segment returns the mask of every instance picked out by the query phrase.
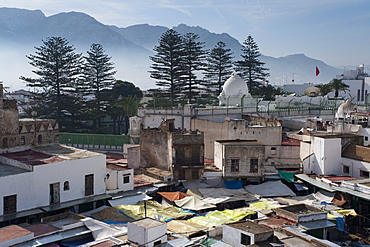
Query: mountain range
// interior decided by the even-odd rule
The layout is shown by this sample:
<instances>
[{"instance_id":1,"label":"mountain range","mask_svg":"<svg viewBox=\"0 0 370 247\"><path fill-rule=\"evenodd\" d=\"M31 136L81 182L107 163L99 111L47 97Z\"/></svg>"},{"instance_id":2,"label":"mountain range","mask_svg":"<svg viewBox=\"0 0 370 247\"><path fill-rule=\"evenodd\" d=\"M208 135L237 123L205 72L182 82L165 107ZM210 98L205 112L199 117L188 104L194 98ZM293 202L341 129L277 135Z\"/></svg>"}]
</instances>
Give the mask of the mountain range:
<instances>
[{"instance_id":1,"label":"mountain range","mask_svg":"<svg viewBox=\"0 0 370 247\"><path fill-rule=\"evenodd\" d=\"M35 47L39 47L47 37L58 36L66 38L75 48L77 52L86 54L91 44L96 43L102 44L107 54L111 57L117 71L116 78L132 82L143 90L155 87L155 81L151 79L148 72L151 62L149 56L154 54L153 49L158 43L160 36L170 28L162 26L154 26L147 24L135 25L123 28L115 26L106 25L86 14L78 12L59 13L48 17L40 10L31 10L11 8L0 8L0 44L2 48L0 52L0 81L13 90L21 88L25 88L25 84L18 80L19 76L35 76L32 72L33 67L29 65L26 56L35 52ZM302 54L293 54L283 57L276 58L269 56L261 55L260 60L266 63L265 67L270 69L269 82L274 85L280 85L293 83L298 84L310 82L316 84L328 82L337 75L342 73L342 70L328 65L322 61L310 58ZM194 27L181 24L171 28L182 34L191 33L199 34L200 40L205 43L205 48L210 49L214 47L218 41L223 41L234 53L235 61L240 58L242 44L227 33L216 34L198 26ZM320 70L320 75L315 77L315 71L316 65Z\"/></svg>"}]
</instances>

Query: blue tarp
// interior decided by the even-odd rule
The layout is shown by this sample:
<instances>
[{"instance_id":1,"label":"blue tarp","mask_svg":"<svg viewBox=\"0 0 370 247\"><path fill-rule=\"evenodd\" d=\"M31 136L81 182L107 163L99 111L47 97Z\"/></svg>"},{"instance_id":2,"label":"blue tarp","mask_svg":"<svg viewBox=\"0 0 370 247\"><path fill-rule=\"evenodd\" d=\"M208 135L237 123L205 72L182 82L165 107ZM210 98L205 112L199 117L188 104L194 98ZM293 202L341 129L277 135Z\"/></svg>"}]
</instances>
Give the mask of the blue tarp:
<instances>
[{"instance_id":1,"label":"blue tarp","mask_svg":"<svg viewBox=\"0 0 370 247\"><path fill-rule=\"evenodd\" d=\"M227 189L241 189L243 188L242 181L238 180L225 180L224 182Z\"/></svg>"}]
</instances>

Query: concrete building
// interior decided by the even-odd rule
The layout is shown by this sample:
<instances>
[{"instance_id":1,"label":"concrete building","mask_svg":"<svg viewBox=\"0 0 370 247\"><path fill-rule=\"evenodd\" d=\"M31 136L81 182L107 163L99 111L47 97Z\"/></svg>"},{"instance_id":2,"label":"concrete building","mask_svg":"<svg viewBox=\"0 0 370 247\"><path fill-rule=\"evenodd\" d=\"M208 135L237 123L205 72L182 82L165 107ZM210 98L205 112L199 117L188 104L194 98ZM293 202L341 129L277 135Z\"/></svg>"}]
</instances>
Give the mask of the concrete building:
<instances>
[{"instance_id":1,"label":"concrete building","mask_svg":"<svg viewBox=\"0 0 370 247\"><path fill-rule=\"evenodd\" d=\"M266 173L275 173L280 169L293 169L298 171L300 169L299 148L299 143L292 145L266 145L255 140L223 140L215 142L215 150L214 163L222 172L224 178L262 179Z\"/></svg>"},{"instance_id":2,"label":"concrete building","mask_svg":"<svg viewBox=\"0 0 370 247\"><path fill-rule=\"evenodd\" d=\"M223 237L223 241L233 246L237 247L241 247L245 246L254 245L267 240L273 240L274 236L274 230L268 227L255 223L251 221L243 221L239 222L225 224L222 227Z\"/></svg>"},{"instance_id":3,"label":"concrete building","mask_svg":"<svg viewBox=\"0 0 370 247\"><path fill-rule=\"evenodd\" d=\"M163 222L150 218L142 218L144 219L137 220L133 222L129 222L127 228L128 226L128 241L138 246L148 247L159 246L163 244L167 243L167 223Z\"/></svg>"},{"instance_id":4,"label":"concrete building","mask_svg":"<svg viewBox=\"0 0 370 247\"><path fill-rule=\"evenodd\" d=\"M55 120L45 119L19 119L18 114L17 104L16 100L4 98L3 90L3 86L0 82L0 149L5 149L12 148L20 146L32 146L38 145L57 142L58 125Z\"/></svg>"},{"instance_id":5,"label":"concrete building","mask_svg":"<svg viewBox=\"0 0 370 247\"><path fill-rule=\"evenodd\" d=\"M133 190L134 186L134 169L127 168L127 166L123 166L118 164L107 164L106 169L107 170L105 178L106 184L106 189L108 194Z\"/></svg>"},{"instance_id":6,"label":"concrete building","mask_svg":"<svg viewBox=\"0 0 370 247\"><path fill-rule=\"evenodd\" d=\"M198 131L190 131L174 129L174 120L168 120L163 122L159 128L153 129L142 129L140 137L140 161L142 167L155 167L172 172L174 180L200 179L204 168L204 136L202 132Z\"/></svg>"},{"instance_id":7,"label":"concrete building","mask_svg":"<svg viewBox=\"0 0 370 247\"><path fill-rule=\"evenodd\" d=\"M45 213L52 211L75 206L76 212L95 208L95 202L107 198L105 185L106 171L106 166L105 155L102 154L74 148L57 144L50 144L36 147L32 149L24 149L16 148L0 154L0 221L8 220Z\"/></svg>"}]
</instances>

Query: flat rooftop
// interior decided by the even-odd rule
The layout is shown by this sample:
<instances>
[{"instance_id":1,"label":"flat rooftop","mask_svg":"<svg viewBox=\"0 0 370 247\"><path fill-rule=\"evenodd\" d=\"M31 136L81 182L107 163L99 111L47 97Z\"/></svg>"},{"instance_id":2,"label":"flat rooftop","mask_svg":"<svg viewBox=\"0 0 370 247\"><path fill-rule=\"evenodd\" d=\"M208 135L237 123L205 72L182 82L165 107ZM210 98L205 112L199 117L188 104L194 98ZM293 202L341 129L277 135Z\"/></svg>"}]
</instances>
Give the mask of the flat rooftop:
<instances>
[{"instance_id":1,"label":"flat rooftop","mask_svg":"<svg viewBox=\"0 0 370 247\"><path fill-rule=\"evenodd\" d=\"M51 145L40 146L30 149L22 151L5 153L1 154L0 155L1 156L11 159L16 160L25 164L33 166L47 164L69 160L85 158L94 156L101 155L101 154L85 150L75 148L58 144L49 144Z\"/></svg>"},{"instance_id":2,"label":"flat rooftop","mask_svg":"<svg viewBox=\"0 0 370 247\"><path fill-rule=\"evenodd\" d=\"M24 169L16 167L10 165L4 164L0 162L0 177L3 177L18 174L29 172L31 171Z\"/></svg>"},{"instance_id":3,"label":"flat rooftop","mask_svg":"<svg viewBox=\"0 0 370 247\"><path fill-rule=\"evenodd\" d=\"M254 234L259 234L273 231L274 230L270 228L263 225L258 224L251 221L246 221L242 222L238 222L226 224L227 225L234 228L247 232Z\"/></svg>"},{"instance_id":4,"label":"flat rooftop","mask_svg":"<svg viewBox=\"0 0 370 247\"><path fill-rule=\"evenodd\" d=\"M234 140L217 140L217 142L221 143L221 144L233 146L248 145L254 146L255 145L263 145L262 143L257 141L258 140L241 140L238 139Z\"/></svg>"},{"instance_id":5,"label":"flat rooftop","mask_svg":"<svg viewBox=\"0 0 370 247\"><path fill-rule=\"evenodd\" d=\"M167 224L165 222L161 222L157 220L149 218L144 218L130 223L147 229L163 225L163 224Z\"/></svg>"}]
</instances>

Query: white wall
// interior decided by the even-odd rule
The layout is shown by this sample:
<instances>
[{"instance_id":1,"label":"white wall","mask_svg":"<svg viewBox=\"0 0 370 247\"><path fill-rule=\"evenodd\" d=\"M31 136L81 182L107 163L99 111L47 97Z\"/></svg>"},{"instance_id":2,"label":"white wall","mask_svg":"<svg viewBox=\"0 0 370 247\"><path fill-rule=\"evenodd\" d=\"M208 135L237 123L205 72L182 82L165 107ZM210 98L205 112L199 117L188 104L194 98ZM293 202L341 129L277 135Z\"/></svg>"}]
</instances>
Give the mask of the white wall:
<instances>
[{"instance_id":1,"label":"white wall","mask_svg":"<svg viewBox=\"0 0 370 247\"><path fill-rule=\"evenodd\" d=\"M314 145L313 149L314 153L314 166L311 170L318 175L339 174L341 173L341 168L338 164L340 163L341 159L341 138L326 138L314 137Z\"/></svg>"},{"instance_id":2,"label":"white wall","mask_svg":"<svg viewBox=\"0 0 370 247\"><path fill-rule=\"evenodd\" d=\"M359 135L363 135L364 141L364 146L369 146L370 142L370 128L360 128L358 133Z\"/></svg>"},{"instance_id":3,"label":"white wall","mask_svg":"<svg viewBox=\"0 0 370 247\"><path fill-rule=\"evenodd\" d=\"M341 161L341 165L340 167L341 171L337 174L349 176L361 179L363 178L365 178L360 176L360 171L370 171L370 163L368 162L351 159L342 157ZM343 171L343 167L344 165L349 167L349 173L344 173Z\"/></svg>"},{"instance_id":4,"label":"white wall","mask_svg":"<svg viewBox=\"0 0 370 247\"><path fill-rule=\"evenodd\" d=\"M105 155L99 155L85 158L69 160L47 164L34 166L34 171L30 172L1 177L0 182L0 215L3 215L3 197L5 196L17 194L17 211L21 211L50 205L50 184L56 183L60 182L60 203L78 199L85 197L85 175L94 174L94 195L104 194L106 190L105 188L106 160ZM65 181L69 181L70 189L66 191L63 190L63 185Z\"/></svg>"},{"instance_id":5,"label":"white wall","mask_svg":"<svg viewBox=\"0 0 370 247\"><path fill-rule=\"evenodd\" d=\"M161 243L166 243L167 241L167 226L168 225L164 224L150 228L147 229L137 225L129 222L128 225L128 240L141 246L149 247L153 247L155 242L161 240Z\"/></svg>"},{"instance_id":6,"label":"white wall","mask_svg":"<svg viewBox=\"0 0 370 247\"><path fill-rule=\"evenodd\" d=\"M120 191L126 191L133 190L134 186L134 178L133 173L134 175L134 171L133 169L129 169L121 171L115 170L107 169L107 174L109 174L109 178L106 178L106 186L107 190L111 190L107 193L114 193ZM124 178L125 176L129 176L129 181L128 183L124 183Z\"/></svg>"},{"instance_id":7,"label":"white wall","mask_svg":"<svg viewBox=\"0 0 370 247\"><path fill-rule=\"evenodd\" d=\"M241 233L242 233L251 237L251 244L254 244L254 235L250 233L234 228L227 225L223 225L222 227L223 231L223 241L236 247L240 247L247 246L242 244L241 243Z\"/></svg>"}]
</instances>

